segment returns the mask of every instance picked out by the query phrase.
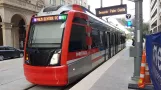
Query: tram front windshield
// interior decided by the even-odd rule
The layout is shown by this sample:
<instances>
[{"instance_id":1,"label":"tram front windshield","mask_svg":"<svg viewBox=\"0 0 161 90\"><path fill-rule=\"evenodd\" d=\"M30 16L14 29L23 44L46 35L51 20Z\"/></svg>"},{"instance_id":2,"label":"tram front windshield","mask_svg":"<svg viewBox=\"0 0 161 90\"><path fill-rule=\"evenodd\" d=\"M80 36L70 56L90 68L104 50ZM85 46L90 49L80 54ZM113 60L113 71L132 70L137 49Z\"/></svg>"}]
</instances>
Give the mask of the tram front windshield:
<instances>
[{"instance_id":1,"label":"tram front windshield","mask_svg":"<svg viewBox=\"0 0 161 90\"><path fill-rule=\"evenodd\" d=\"M43 23L35 23L32 25L31 26L29 36L28 47L42 47L46 48L49 47L60 48L61 46L62 37L64 28L65 26L65 22L45 22Z\"/></svg>"}]
</instances>

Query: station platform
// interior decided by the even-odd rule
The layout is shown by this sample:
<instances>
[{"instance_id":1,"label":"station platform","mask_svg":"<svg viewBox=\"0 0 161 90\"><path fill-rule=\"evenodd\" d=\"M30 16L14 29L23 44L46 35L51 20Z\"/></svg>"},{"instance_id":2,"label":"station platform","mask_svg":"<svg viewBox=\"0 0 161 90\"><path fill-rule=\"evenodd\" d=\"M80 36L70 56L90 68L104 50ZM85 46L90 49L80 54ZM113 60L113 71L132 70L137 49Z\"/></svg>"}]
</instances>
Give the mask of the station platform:
<instances>
[{"instance_id":1,"label":"station platform","mask_svg":"<svg viewBox=\"0 0 161 90\"><path fill-rule=\"evenodd\" d=\"M134 68L133 64L134 62L133 58L129 57L129 47L126 47L125 49L120 52L115 56L110 59L106 62L91 73L78 83L69 90L129 90L128 88L128 84L132 77Z\"/></svg>"}]
</instances>

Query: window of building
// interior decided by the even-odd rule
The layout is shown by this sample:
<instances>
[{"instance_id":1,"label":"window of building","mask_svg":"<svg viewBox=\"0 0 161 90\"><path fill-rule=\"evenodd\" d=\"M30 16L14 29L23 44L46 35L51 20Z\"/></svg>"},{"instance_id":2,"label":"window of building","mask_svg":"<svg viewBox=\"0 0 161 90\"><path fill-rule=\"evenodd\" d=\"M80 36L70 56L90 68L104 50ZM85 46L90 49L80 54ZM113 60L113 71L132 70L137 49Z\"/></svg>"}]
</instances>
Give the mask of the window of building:
<instances>
[{"instance_id":1,"label":"window of building","mask_svg":"<svg viewBox=\"0 0 161 90\"><path fill-rule=\"evenodd\" d=\"M56 5L56 0L50 0L50 4L55 5Z\"/></svg>"},{"instance_id":2,"label":"window of building","mask_svg":"<svg viewBox=\"0 0 161 90\"><path fill-rule=\"evenodd\" d=\"M82 0L80 0L80 5L82 5Z\"/></svg>"},{"instance_id":3,"label":"window of building","mask_svg":"<svg viewBox=\"0 0 161 90\"><path fill-rule=\"evenodd\" d=\"M26 0L27 3L31 3L31 0Z\"/></svg>"},{"instance_id":4,"label":"window of building","mask_svg":"<svg viewBox=\"0 0 161 90\"><path fill-rule=\"evenodd\" d=\"M77 4L77 0L74 0L74 4Z\"/></svg>"},{"instance_id":5,"label":"window of building","mask_svg":"<svg viewBox=\"0 0 161 90\"><path fill-rule=\"evenodd\" d=\"M84 6L86 7L86 2L84 2Z\"/></svg>"},{"instance_id":6,"label":"window of building","mask_svg":"<svg viewBox=\"0 0 161 90\"><path fill-rule=\"evenodd\" d=\"M84 26L79 25L75 24L74 25L73 23L70 37L69 48L69 52L74 52L78 51L87 50L88 48L87 44L86 43L86 27Z\"/></svg>"},{"instance_id":7,"label":"window of building","mask_svg":"<svg viewBox=\"0 0 161 90\"><path fill-rule=\"evenodd\" d=\"M65 1L64 0L60 0L60 4L63 5L65 4Z\"/></svg>"},{"instance_id":8,"label":"window of building","mask_svg":"<svg viewBox=\"0 0 161 90\"><path fill-rule=\"evenodd\" d=\"M38 0L40 1L37 1L37 6L42 7L44 6L44 2L42 0Z\"/></svg>"}]
</instances>

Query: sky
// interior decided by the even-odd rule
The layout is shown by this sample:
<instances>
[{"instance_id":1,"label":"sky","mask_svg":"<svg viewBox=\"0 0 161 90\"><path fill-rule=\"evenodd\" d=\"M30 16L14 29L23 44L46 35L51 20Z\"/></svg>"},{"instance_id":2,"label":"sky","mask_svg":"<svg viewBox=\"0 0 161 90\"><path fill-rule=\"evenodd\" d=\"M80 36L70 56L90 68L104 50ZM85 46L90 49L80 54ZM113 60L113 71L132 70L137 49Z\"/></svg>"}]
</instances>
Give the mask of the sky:
<instances>
[{"instance_id":1,"label":"sky","mask_svg":"<svg viewBox=\"0 0 161 90\"><path fill-rule=\"evenodd\" d=\"M144 22L148 22L150 18L150 0L143 0L143 20ZM133 17L135 13L135 3L128 0L123 0L123 4L127 4L127 13L132 15ZM87 0L89 5L90 5L91 9L90 9L94 14L95 12L95 8L99 8L100 6L100 0ZM103 7L107 7L111 6L118 5L120 4L120 0L103 0ZM109 17L116 18L122 18L120 17L125 18L125 17L124 13L123 15L117 15L111 16Z\"/></svg>"},{"instance_id":2,"label":"sky","mask_svg":"<svg viewBox=\"0 0 161 90\"><path fill-rule=\"evenodd\" d=\"M143 20L144 22L148 22L150 18L150 0L143 0ZM115 18L125 18L126 15L124 14L120 15L118 15L108 16L106 17L110 17L109 20L111 22L116 25L117 23L118 27L119 27L124 31L126 32L124 33L130 33L126 28L126 27L121 25ZM135 12L135 3L128 0L123 0L123 4L127 4L127 13L132 15L132 18L134 18ZM100 8L100 0L86 0L88 1L88 5L90 5L90 9L95 15L95 10L96 8ZM120 0L103 0L103 7L108 7L118 5L120 5L121 1L120 3ZM106 18L105 16L104 18Z\"/></svg>"}]
</instances>

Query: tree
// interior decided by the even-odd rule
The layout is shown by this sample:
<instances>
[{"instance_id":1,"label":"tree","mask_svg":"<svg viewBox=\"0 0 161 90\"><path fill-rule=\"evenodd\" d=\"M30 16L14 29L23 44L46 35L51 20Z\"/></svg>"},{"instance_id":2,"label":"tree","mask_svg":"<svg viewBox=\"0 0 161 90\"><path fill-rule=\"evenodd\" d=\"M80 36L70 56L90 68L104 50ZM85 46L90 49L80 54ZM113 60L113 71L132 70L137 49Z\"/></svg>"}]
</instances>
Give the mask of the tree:
<instances>
[{"instance_id":1,"label":"tree","mask_svg":"<svg viewBox=\"0 0 161 90\"><path fill-rule=\"evenodd\" d=\"M132 39L133 38L131 34L126 34L126 39Z\"/></svg>"},{"instance_id":2,"label":"tree","mask_svg":"<svg viewBox=\"0 0 161 90\"><path fill-rule=\"evenodd\" d=\"M149 23L147 23L143 22L143 28L142 26L143 33L143 37L145 37L145 36L148 32L149 27ZM123 26L127 26L126 23L127 25L127 20L126 22L125 18L119 18L117 19L119 23L120 22ZM128 31L132 32L134 30L131 28L127 28ZM136 20L132 20L134 24L134 22Z\"/></svg>"},{"instance_id":3,"label":"tree","mask_svg":"<svg viewBox=\"0 0 161 90\"><path fill-rule=\"evenodd\" d=\"M147 35L149 28L149 23L143 23L143 28L142 26L143 33L143 37L144 39L146 34Z\"/></svg>"}]
</instances>

